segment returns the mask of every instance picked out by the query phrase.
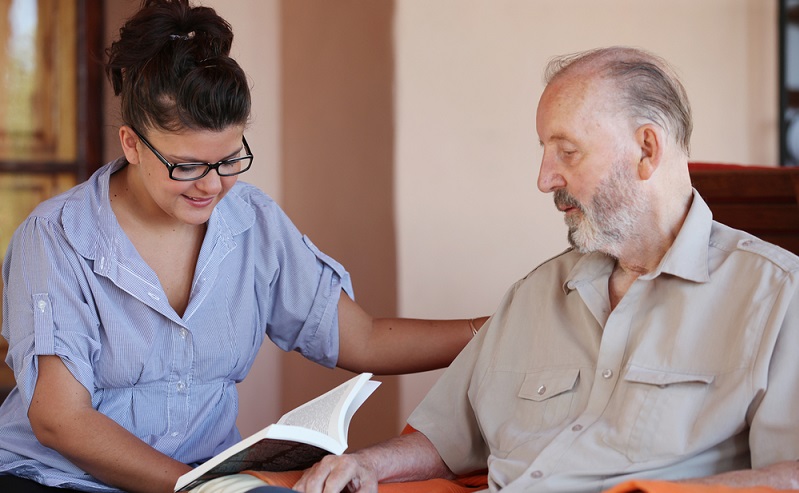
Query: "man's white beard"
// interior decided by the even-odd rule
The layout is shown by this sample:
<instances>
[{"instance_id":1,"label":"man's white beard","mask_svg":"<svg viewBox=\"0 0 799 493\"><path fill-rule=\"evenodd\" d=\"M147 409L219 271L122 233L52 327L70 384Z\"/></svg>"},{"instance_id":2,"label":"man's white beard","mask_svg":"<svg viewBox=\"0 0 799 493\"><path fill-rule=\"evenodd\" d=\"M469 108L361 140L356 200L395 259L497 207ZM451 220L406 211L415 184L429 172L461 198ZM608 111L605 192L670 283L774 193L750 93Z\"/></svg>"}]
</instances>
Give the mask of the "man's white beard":
<instances>
[{"instance_id":1,"label":"man's white beard","mask_svg":"<svg viewBox=\"0 0 799 493\"><path fill-rule=\"evenodd\" d=\"M642 191L635 186L624 164L616 163L613 167L611 174L600 183L589 206L583 205L562 189L557 190L554 197L555 203L577 207L580 213L565 216L565 221L569 228L568 237L569 243L583 253L598 251L616 258L620 257L622 246L641 231L636 231L636 222L644 216L645 205Z\"/></svg>"}]
</instances>

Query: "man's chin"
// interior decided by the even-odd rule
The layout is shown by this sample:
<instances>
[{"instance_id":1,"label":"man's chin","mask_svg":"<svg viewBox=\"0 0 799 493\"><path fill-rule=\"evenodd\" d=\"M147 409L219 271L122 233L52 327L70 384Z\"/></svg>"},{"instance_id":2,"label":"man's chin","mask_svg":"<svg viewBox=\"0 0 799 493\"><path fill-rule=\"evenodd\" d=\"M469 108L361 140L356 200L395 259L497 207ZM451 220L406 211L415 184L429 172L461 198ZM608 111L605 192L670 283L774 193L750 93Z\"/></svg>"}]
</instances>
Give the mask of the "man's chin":
<instances>
[{"instance_id":1,"label":"man's chin","mask_svg":"<svg viewBox=\"0 0 799 493\"><path fill-rule=\"evenodd\" d=\"M570 228L568 235L568 241L571 246L583 254L593 253L595 252L610 253L605 251L607 245L603 244L595 237L590 237L582 231L577 228Z\"/></svg>"},{"instance_id":2,"label":"man's chin","mask_svg":"<svg viewBox=\"0 0 799 493\"><path fill-rule=\"evenodd\" d=\"M592 251L586 241L581 236L579 232L575 229L570 228L568 234L567 238L570 245L581 253L589 253Z\"/></svg>"}]
</instances>

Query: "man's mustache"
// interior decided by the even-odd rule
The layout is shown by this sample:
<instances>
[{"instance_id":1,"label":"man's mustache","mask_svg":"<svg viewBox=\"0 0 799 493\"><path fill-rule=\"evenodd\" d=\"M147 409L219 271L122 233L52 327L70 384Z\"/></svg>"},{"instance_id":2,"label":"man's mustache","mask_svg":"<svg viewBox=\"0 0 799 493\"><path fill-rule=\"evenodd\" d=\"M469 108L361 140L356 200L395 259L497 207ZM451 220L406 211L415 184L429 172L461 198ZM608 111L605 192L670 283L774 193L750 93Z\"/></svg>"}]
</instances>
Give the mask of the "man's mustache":
<instances>
[{"instance_id":1,"label":"man's mustache","mask_svg":"<svg viewBox=\"0 0 799 493\"><path fill-rule=\"evenodd\" d=\"M554 192L553 198L555 205L559 210L563 210L569 208L576 208L583 212L583 208L580 202L563 189L559 189Z\"/></svg>"}]
</instances>

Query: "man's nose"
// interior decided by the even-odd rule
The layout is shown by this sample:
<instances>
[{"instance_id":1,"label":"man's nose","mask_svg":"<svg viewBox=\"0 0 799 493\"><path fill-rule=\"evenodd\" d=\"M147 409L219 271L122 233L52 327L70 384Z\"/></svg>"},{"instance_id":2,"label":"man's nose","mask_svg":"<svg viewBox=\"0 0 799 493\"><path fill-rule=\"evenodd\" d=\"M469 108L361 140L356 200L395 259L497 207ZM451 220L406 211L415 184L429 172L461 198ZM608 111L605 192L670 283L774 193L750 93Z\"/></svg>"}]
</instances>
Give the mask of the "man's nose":
<instances>
[{"instance_id":1,"label":"man's nose","mask_svg":"<svg viewBox=\"0 0 799 493\"><path fill-rule=\"evenodd\" d=\"M558 170L556 165L552 161L545 153L541 163L537 183L539 190L545 193L553 192L558 189L565 187L566 183L564 178Z\"/></svg>"}]
</instances>

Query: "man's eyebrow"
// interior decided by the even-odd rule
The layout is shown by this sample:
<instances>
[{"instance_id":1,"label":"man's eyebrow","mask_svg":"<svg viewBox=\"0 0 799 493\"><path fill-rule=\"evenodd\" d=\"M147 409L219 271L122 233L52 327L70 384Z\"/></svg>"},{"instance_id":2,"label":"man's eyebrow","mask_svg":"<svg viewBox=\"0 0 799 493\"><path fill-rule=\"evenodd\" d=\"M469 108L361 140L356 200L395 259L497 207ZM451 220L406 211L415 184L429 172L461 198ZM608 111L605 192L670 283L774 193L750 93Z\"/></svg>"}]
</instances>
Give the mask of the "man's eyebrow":
<instances>
[{"instance_id":1,"label":"man's eyebrow","mask_svg":"<svg viewBox=\"0 0 799 493\"><path fill-rule=\"evenodd\" d=\"M572 139L569 138L562 134L554 134L547 139L548 142L552 141L559 142L567 142L571 143ZM539 140L539 144L543 146L544 142L540 139Z\"/></svg>"}]
</instances>

